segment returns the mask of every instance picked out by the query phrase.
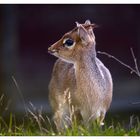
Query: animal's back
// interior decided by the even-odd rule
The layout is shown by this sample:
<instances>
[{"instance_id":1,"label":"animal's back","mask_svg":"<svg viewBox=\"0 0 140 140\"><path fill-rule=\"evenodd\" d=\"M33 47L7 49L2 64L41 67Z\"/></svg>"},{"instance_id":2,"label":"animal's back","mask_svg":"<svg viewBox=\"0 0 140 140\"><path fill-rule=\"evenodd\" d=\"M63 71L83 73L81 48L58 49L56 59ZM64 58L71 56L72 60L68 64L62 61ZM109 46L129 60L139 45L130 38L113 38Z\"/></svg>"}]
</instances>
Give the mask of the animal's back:
<instances>
[{"instance_id":1,"label":"animal's back","mask_svg":"<svg viewBox=\"0 0 140 140\"><path fill-rule=\"evenodd\" d=\"M105 106L107 111L111 103L112 99L113 84L112 79L110 72L102 62L97 58L96 57L96 61L99 67L99 68L103 75L105 82L104 81L105 85L105 90L102 95L103 101L103 106ZM100 82L102 82L101 80Z\"/></svg>"}]
</instances>

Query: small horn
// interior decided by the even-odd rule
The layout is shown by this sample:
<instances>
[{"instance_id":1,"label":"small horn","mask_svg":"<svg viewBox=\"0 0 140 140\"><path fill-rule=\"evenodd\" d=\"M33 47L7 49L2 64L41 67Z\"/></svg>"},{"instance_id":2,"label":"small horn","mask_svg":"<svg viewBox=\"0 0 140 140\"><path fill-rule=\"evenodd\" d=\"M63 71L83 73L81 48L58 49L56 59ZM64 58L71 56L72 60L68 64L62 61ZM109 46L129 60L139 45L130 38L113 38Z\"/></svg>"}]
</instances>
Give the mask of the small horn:
<instances>
[{"instance_id":1,"label":"small horn","mask_svg":"<svg viewBox=\"0 0 140 140\"><path fill-rule=\"evenodd\" d=\"M80 24L77 22L75 22L77 27L80 27Z\"/></svg>"}]
</instances>

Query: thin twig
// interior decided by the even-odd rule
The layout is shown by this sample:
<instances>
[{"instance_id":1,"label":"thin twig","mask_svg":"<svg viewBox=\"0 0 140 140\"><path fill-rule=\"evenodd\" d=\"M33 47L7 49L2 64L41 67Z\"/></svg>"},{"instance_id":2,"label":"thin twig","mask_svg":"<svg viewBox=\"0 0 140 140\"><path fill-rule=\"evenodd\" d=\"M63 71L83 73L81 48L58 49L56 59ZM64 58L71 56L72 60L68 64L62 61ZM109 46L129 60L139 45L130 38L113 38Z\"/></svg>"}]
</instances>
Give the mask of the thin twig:
<instances>
[{"instance_id":1,"label":"thin twig","mask_svg":"<svg viewBox=\"0 0 140 140\"><path fill-rule=\"evenodd\" d=\"M140 77L140 72L137 64L137 60L135 56L132 48L129 49L131 49L131 53L134 61L135 67L136 70L139 77Z\"/></svg>"},{"instance_id":2,"label":"thin twig","mask_svg":"<svg viewBox=\"0 0 140 140\"><path fill-rule=\"evenodd\" d=\"M140 73L138 68L137 61L132 48L131 47L131 51L134 62L135 66L135 69L134 69L130 66L126 64L122 61L112 55L109 54L105 52L98 51L97 53L102 54L108 56L108 57L113 59L120 63L120 64L124 66L130 70L131 70L131 73L135 73L138 77L140 77Z\"/></svg>"},{"instance_id":3,"label":"thin twig","mask_svg":"<svg viewBox=\"0 0 140 140\"><path fill-rule=\"evenodd\" d=\"M140 104L140 102L134 102L131 104L135 105Z\"/></svg>"}]
</instances>

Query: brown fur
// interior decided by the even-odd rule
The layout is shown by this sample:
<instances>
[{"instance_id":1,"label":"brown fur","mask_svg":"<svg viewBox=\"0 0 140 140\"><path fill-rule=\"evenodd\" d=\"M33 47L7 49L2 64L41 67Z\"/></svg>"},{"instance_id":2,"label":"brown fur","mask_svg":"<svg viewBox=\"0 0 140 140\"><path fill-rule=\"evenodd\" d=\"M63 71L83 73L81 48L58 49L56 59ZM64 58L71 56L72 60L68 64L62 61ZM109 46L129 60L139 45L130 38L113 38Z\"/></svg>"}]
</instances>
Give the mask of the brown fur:
<instances>
[{"instance_id":1,"label":"brown fur","mask_svg":"<svg viewBox=\"0 0 140 140\"><path fill-rule=\"evenodd\" d=\"M94 24L90 24L90 21L86 21L85 24L78 24L77 22L77 27L71 31L67 33L58 41L54 44L48 49L50 53L59 58L56 62L53 69L52 78L49 85L49 97L50 101L54 114L54 120L57 127L58 131L62 131L66 127L70 126L72 122L72 115L82 116L83 122L85 125L89 125L90 121L99 120L99 123L102 124L106 113L110 105L112 98L112 90L113 88L112 79L109 71L97 57L95 47L95 38L94 34L92 30ZM71 48L64 46L63 41L67 38L71 38L76 44ZM72 107L75 109L72 111Z\"/></svg>"}]
</instances>

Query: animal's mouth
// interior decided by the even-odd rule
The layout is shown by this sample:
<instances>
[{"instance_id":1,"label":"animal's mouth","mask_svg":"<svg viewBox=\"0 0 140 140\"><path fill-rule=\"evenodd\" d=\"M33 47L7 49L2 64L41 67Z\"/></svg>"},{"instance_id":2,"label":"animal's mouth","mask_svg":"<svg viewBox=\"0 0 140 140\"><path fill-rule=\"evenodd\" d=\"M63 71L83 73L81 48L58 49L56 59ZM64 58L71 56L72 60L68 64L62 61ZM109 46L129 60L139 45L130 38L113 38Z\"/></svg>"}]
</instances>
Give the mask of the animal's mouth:
<instances>
[{"instance_id":1,"label":"animal's mouth","mask_svg":"<svg viewBox=\"0 0 140 140\"><path fill-rule=\"evenodd\" d=\"M49 49L48 47L48 53L53 54L59 52L55 49Z\"/></svg>"}]
</instances>

